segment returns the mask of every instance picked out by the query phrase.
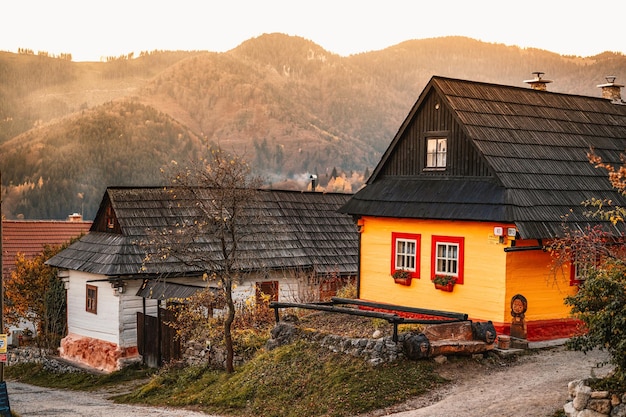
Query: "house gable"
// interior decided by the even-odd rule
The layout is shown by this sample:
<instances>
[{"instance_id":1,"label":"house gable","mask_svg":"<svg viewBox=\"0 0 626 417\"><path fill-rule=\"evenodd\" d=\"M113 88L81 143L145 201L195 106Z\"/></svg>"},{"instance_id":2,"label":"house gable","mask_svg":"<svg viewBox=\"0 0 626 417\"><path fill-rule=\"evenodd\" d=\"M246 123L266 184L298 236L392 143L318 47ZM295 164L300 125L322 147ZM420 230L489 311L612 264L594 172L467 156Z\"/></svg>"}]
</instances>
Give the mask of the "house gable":
<instances>
[{"instance_id":1,"label":"house gable","mask_svg":"<svg viewBox=\"0 0 626 417\"><path fill-rule=\"evenodd\" d=\"M455 177L459 178L470 177L494 178L492 171L482 156L468 137L462 125L458 121L456 115L440 92L431 83L423 95L413 108L407 121L399 131L372 177L444 177L448 178ZM445 167L428 167L427 142L430 138L444 138L447 145Z\"/></svg>"},{"instance_id":2,"label":"house gable","mask_svg":"<svg viewBox=\"0 0 626 417\"><path fill-rule=\"evenodd\" d=\"M100 232L122 234L122 231L113 206L112 204L111 197L107 191L104 195L94 221L91 231Z\"/></svg>"}]
</instances>

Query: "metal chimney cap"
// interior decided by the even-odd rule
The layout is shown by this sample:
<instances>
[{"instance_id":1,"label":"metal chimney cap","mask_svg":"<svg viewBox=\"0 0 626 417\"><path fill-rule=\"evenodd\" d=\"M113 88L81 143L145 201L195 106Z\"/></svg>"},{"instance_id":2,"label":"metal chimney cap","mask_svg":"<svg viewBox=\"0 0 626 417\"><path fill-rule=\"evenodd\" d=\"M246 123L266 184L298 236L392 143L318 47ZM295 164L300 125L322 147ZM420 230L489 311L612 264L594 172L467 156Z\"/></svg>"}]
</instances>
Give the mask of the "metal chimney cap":
<instances>
[{"instance_id":1,"label":"metal chimney cap","mask_svg":"<svg viewBox=\"0 0 626 417\"><path fill-rule=\"evenodd\" d=\"M524 80L524 82L532 85L533 84L543 83L545 84L553 82L551 80L543 79L542 76L546 73L539 71L535 71L531 73L536 77L534 79L526 80Z\"/></svg>"},{"instance_id":2,"label":"metal chimney cap","mask_svg":"<svg viewBox=\"0 0 626 417\"><path fill-rule=\"evenodd\" d=\"M612 87L621 88L625 86L623 85L614 83L617 77L612 75L610 76L606 76L605 78L607 82L608 83L597 85L598 88Z\"/></svg>"}]
</instances>

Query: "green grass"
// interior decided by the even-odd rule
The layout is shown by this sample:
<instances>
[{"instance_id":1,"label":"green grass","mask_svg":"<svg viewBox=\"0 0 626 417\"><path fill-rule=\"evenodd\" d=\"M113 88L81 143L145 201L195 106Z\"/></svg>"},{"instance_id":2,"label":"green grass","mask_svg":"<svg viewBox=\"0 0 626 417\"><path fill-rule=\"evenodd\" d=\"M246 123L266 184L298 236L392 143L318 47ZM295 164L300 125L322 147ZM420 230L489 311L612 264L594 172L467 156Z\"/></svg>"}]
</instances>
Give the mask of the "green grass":
<instances>
[{"instance_id":1,"label":"green grass","mask_svg":"<svg viewBox=\"0 0 626 417\"><path fill-rule=\"evenodd\" d=\"M129 394L115 398L120 402L199 408L207 412L246 416L285 417L328 416L347 416L382 408L401 402L411 397L428 391L444 381L434 373L429 362L404 361L373 367L361 359L341 354L335 354L325 349L301 342L261 354L230 376L224 372L203 368L188 368L181 370L170 370L153 377L149 383Z\"/></svg>"},{"instance_id":2,"label":"green grass","mask_svg":"<svg viewBox=\"0 0 626 417\"><path fill-rule=\"evenodd\" d=\"M58 374L50 372L44 370L42 364L28 363L9 366L4 368L5 375L6 379L44 387L87 391L114 386L139 379L145 378L155 373L155 371L138 365L133 365L109 374L96 374L84 372Z\"/></svg>"},{"instance_id":3,"label":"green grass","mask_svg":"<svg viewBox=\"0 0 626 417\"><path fill-rule=\"evenodd\" d=\"M189 367L180 369L166 368L156 371L137 366L133 366L108 375L84 373L56 374L45 371L40 364L23 364L6 367L4 372L7 379L46 387L77 390L91 390L116 386L130 381L147 379L146 383L138 386L132 392L114 397L117 402L159 406L188 407L222 415L278 417L349 416L393 405L435 388L445 381L434 373L431 361L401 361L374 367L361 358L331 352L316 345L299 342L267 352L262 352L233 374L205 367Z\"/></svg>"}]
</instances>

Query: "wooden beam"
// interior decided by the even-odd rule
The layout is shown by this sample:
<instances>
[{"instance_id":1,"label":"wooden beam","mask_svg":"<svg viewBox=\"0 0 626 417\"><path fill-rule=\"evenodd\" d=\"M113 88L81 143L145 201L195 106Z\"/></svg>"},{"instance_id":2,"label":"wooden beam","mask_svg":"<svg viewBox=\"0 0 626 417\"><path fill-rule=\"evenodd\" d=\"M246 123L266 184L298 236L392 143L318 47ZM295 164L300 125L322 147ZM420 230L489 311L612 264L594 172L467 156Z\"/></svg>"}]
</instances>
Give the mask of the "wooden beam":
<instances>
[{"instance_id":1,"label":"wooden beam","mask_svg":"<svg viewBox=\"0 0 626 417\"><path fill-rule=\"evenodd\" d=\"M366 307L383 309L393 311L397 311L434 316L443 317L459 320L467 320L469 315L462 313L450 312L446 311L434 310L403 306L372 302L356 299L351 299L334 297L330 300L335 304L343 304L363 306Z\"/></svg>"}]
</instances>

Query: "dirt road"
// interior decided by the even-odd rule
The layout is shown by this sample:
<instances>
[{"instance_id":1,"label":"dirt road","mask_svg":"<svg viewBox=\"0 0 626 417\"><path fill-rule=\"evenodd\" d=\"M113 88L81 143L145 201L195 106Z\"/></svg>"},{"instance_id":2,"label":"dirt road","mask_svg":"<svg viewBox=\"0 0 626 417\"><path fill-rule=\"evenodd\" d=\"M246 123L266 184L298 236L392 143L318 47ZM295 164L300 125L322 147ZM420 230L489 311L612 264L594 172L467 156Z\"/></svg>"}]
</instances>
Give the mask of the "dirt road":
<instances>
[{"instance_id":1,"label":"dirt road","mask_svg":"<svg viewBox=\"0 0 626 417\"><path fill-rule=\"evenodd\" d=\"M521 356L514 362L504 361L487 366L478 362L461 364L452 360L439 367L441 375L455 382L433 393L413 399L402 405L368 414L359 417L387 416L392 417L448 417L452 416L473 417L495 416L500 417L542 417L551 416L567 402L567 384L573 380L606 375L610 370L609 366L599 368L595 365L607 359L606 353L596 351L585 354L581 352L569 351L562 347L556 347Z\"/></svg>"},{"instance_id":2,"label":"dirt road","mask_svg":"<svg viewBox=\"0 0 626 417\"><path fill-rule=\"evenodd\" d=\"M593 352L586 355L580 352L569 351L562 347L557 347L519 356L515 361L494 359L478 361L452 359L441 365L436 365L439 373L444 377L454 382L432 393L415 398L403 404L387 409L365 414L358 417L448 417L452 416L473 417L495 416L500 417L543 417L550 416L564 405L567 398L567 385L570 381L591 376L603 376L609 371L608 367L596 368L596 364L606 359L606 353ZM53 390L7 381L11 409L23 417L34 416L58 416L119 417L126 416L149 417L218 417L196 412L176 409L120 405L107 400L109 393L91 393Z\"/></svg>"}]
</instances>

